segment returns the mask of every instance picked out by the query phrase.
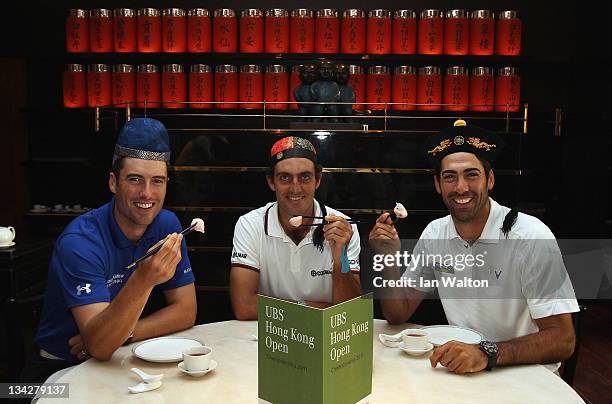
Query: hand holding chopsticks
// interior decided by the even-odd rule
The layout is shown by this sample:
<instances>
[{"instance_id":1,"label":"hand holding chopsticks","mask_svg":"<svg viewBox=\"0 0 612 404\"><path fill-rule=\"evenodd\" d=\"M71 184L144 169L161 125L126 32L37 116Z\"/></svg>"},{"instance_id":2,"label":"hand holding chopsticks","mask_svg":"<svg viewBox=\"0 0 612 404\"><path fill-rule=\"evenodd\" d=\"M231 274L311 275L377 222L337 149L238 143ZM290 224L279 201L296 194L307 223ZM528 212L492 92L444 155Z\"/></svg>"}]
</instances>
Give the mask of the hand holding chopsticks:
<instances>
[{"instance_id":1,"label":"hand holding chopsticks","mask_svg":"<svg viewBox=\"0 0 612 404\"><path fill-rule=\"evenodd\" d=\"M193 231L204 233L205 231L204 221L199 218L194 218L192 221L190 226L182 230L180 234L184 236L188 234ZM159 243L156 247L150 250L144 255L138 259L126 266L124 270L129 270L143 260L157 253L161 249L164 244L165 240Z\"/></svg>"}]
</instances>

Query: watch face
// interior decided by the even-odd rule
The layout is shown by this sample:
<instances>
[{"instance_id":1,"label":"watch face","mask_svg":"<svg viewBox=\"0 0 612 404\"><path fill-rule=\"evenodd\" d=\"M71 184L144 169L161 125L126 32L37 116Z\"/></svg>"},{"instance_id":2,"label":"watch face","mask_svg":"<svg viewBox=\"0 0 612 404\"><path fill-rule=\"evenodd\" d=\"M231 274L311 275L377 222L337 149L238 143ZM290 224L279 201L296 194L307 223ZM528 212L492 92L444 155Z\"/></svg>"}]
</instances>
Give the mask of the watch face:
<instances>
[{"instance_id":1,"label":"watch face","mask_svg":"<svg viewBox=\"0 0 612 404\"><path fill-rule=\"evenodd\" d=\"M489 355L495 355L498 353L498 349L497 345L493 342L489 341L482 341L481 345L484 351Z\"/></svg>"}]
</instances>

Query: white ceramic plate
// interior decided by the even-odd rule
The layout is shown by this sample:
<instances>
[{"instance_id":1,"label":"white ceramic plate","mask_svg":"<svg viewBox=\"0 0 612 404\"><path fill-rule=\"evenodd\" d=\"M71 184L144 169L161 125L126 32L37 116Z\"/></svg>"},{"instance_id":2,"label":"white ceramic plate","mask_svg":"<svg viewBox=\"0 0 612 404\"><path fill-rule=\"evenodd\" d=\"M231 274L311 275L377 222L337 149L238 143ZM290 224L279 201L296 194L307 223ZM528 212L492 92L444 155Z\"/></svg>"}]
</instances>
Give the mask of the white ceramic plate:
<instances>
[{"instance_id":1,"label":"white ceramic plate","mask_svg":"<svg viewBox=\"0 0 612 404\"><path fill-rule=\"evenodd\" d=\"M435 326L426 326L421 329L427 331L429 341L435 346L439 346L444 344L449 341L454 340L470 344L477 344L484 338L481 334L474 330L466 328L448 325L439 325Z\"/></svg>"},{"instance_id":2,"label":"white ceramic plate","mask_svg":"<svg viewBox=\"0 0 612 404\"><path fill-rule=\"evenodd\" d=\"M0 245L0 248L8 248L13 246L17 243L13 242L11 242L9 243L4 245Z\"/></svg>"},{"instance_id":3,"label":"white ceramic plate","mask_svg":"<svg viewBox=\"0 0 612 404\"><path fill-rule=\"evenodd\" d=\"M185 349L193 347L198 347L203 345L200 341L192 338L182 337L161 337L141 342L139 345L134 346L132 350L135 356L146 361L164 363L178 362L182 360L182 353Z\"/></svg>"}]
</instances>

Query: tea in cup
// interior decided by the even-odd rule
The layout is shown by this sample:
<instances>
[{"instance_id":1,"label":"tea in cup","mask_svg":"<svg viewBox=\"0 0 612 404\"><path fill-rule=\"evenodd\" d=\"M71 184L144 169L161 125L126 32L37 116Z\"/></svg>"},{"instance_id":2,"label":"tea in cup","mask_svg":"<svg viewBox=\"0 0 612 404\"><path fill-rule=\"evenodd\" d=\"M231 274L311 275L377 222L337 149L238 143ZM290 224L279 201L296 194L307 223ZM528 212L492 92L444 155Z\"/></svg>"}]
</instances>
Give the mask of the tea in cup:
<instances>
[{"instance_id":1,"label":"tea in cup","mask_svg":"<svg viewBox=\"0 0 612 404\"><path fill-rule=\"evenodd\" d=\"M0 246L8 246L14 240L15 236L15 230L13 227L9 226L10 227L0 227Z\"/></svg>"},{"instance_id":2,"label":"tea in cup","mask_svg":"<svg viewBox=\"0 0 612 404\"><path fill-rule=\"evenodd\" d=\"M212 348L205 346L198 347L193 347L186 349L183 353L183 363L185 370L193 372L204 371L209 369L212 356Z\"/></svg>"},{"instance_id":3,"label":"tea in cup","mask_svg":"<svg viewBox=\"0 0 612 404\"><path fill-rule=\"evenodd\" d=\"M428 335L426 331L418 329L407 329L402 332L402 340L406 349L413 350L423 350L427 349L428 343Z\"/></svg>"}]
</instances>

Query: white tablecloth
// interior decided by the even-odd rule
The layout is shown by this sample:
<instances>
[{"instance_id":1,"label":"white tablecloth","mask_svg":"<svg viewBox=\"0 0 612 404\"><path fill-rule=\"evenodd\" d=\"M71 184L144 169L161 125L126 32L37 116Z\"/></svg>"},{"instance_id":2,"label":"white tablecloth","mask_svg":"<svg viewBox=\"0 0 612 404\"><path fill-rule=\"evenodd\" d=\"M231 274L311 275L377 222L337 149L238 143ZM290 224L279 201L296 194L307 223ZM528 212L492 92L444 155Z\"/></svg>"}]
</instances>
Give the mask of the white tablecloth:
<instances>
[{"instance_id":1,"label":"white tablecloth","mask_svg":"<svg viewBox=\"0 0 612 404\"><path fill-rule=\"evenodd\" d=\"M132 345L120 348L107 363L91 359L75 367L62 376L57 382L69 383L70 395L68 399L42 399L37 402L53 404L68 402L105 404L131 402L167 404L205 402L232 403L257 403L257 343L252 336L257 333L257 322L228 321L197 326L175 335L194 337L213 348L214 359L219 363L215 370L200 378L191 377L180 372L176 363L163 364L146 362L132 355ZM378 333L395 334L408 325L391 326L384 320L374 320L374 333L373 392L367 401L374 403L492 403L583 403L577 393L559 377L540 365L531 365L504 367L468 375L455 375L440 366L432 370L427 354L421 357L412 357L398 349L385 347L378 340ZM164 373L163 384L158 390L139 394L130 394L127 387L139 383L138 378L130 370L134 366L153 374Z\"/></svg>"}]
</instances>

